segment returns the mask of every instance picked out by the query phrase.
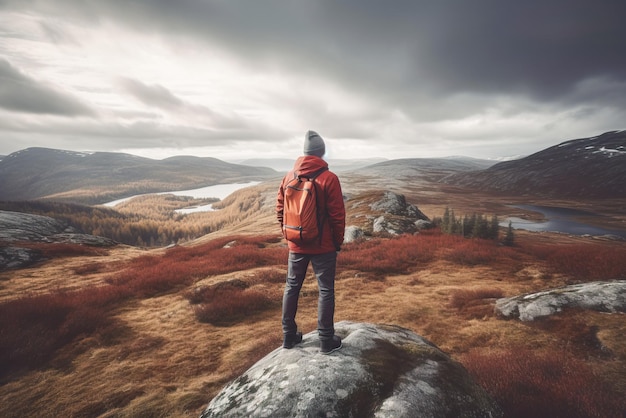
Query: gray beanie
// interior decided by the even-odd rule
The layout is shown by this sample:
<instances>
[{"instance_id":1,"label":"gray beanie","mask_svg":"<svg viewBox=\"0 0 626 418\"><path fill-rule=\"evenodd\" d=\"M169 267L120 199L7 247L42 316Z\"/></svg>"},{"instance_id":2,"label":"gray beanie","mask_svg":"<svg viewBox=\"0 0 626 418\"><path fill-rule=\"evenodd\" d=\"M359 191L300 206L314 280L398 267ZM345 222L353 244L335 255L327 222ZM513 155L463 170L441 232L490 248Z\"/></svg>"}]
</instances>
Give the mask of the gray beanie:
<instances>
[{"instance_id":1,"label":"gray beanie","mask_svg":"<svg viewBox=\"0 0 626 418\"><path fill-rule=\"evenodd\" d=\"M325 153L325 144L322 138L317 132L313 131L308 131L305 136L304 149L304 155L314 155L319 157L323 157Z\"/></svg>"}]
</instances>

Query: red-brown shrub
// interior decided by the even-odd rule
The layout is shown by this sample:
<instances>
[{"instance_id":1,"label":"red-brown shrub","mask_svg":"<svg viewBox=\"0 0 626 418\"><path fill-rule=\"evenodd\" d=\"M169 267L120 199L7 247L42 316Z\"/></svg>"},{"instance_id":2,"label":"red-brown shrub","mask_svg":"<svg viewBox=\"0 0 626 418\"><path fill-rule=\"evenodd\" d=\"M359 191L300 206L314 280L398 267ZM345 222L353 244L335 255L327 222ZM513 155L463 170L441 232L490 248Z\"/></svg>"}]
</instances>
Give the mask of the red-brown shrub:
<instances>
[{"instance_id":1,"label":"red-brown shrub","mask_svg":"<svg viewBox=\"0 0 626 418\"><path fill-rule=\"evenodd\" d=\"M0 377L13 371L38 367L46 363L59 348L74 341L77 336L90 333L110 323L108 308L112 303L119 301L129 294L123 289L110 286L104 286L72 292L62 292L26 297L0 304Z\"/></svg>"},{"instance_id":2,"label":"red-brown shrub","mask_svg":"<svg viewBox=\"0 0 626 418\"><path fill-rule=\"evenodd\" d=\"M493 300L503 296L503 292L501 289L484 287L475 289L459 289L452 291L448 305L458 310L466 318L481 318L494 314Z\"/></svg>"},{"instance_id":3,"label":"red-brown shrub","mask_svg":"<svg viewBox=\"0 0 626 418\"><path fill-rule=\"evenodd\" d=\"M577 280L591 281L596 280L608 280L626 278L626 247L622 245L617 246L598 245L594 243L589 244L567 245L525 245L523 250L536 257L546 261L549 269L553 272L567 275Z\"/></svg>"},{"instance_id":4,"label":"red-brown shrub","mask_svg":"<svg viewBox=\"0 0 626 418\"><path fill-rule=\"evenodd\" d=\"M280 269L272 268L270 269L257 270L254 275L255 280L262 283L284 283L286 280L286 271Z\"/></svg>"},{"instance_id":5,"label":"red-brown shrub","mask_svg":"<svg viewBox=\"0 0 626 418\"><path fill-rule=\"evenodd\" d=\"M497 259L499 250L501 249L496 242L492 240L472 239L465 239L464 242L460 243L455 246L445 255L445 259L454 263L462 265L472 266L490 263Z\"/></svg>"},{"instance_id":6,"label":"red-brown shrub","mask_svg":"<svg viewBox=\"0 0 626 418\"><path fill-rule=\"evenodd\" d=\"M109 307L113 304L131 297L149 297L189 284L195 279L209 275L248 269L253 267L285 264L288 251L282 247L268 245L277 242L276 236L238 237L211 241L204 245L193 247L177 247L168 251L162 256L142 256L131 261L123 272L107 279L108 285L88 288L73 292L59 292L35 296L30 296L0 304L0 377L17 370L38 367L46 363L58 349L70 343L83 334L89 334L110 323ZM215 298L209 307L204 308L203 318L216 322L224 321L262 309L270 301L259 292L241 292L231 292L225 297ZM69 255L97 255L103 250L72 244L41 245L50 256L52 250L56 256ZM99 270L97 264L75 269L79 275ZM217 288L212 290L213 295L226 293Z\"/></svg>"},{"instance_id":7,"label":"red-brown shrub","mask_svg":"<svg viewBox=\"0 0 626 418\"><path fill-rule=\"evenodd\" d=\"M286 263L287 255L287 248L275 247L264 248L266 244L276 237L232 237L212 241L206 244L192 247L176 247L169 250L162 256L149 256L139 257L130 262L128 268L123 272L107 280L111 284L129 286L138 296L149 297L170 290L178 286L190 284L193 280L211 275L223 274L257 267L270 266Z\"/></svg>"},{"instance_id":8,"label":"red-brown shrub","mask_svg":"<svg viewBox=\"0 0 626 418\"><path fill-rule=\"evenodd\" d=\"M115 277L107 279L107 282L115 286L124 286L131 290L133 294L139 297L149 297L169 291L181 285L187 284L195 277L201 277L202 272L199 264L181 262L177 263L173 260L155 257L153 261L150 265L133 265Z\"/></svg>"},{"instance_id":9,"label":"red-brown shrub","mask_svg":"<svg viewBox=\"0 0 626 418\"><path fill-rule=\"evenodd\" d=\"M109 252L106 249L84 245L71 243L46 243L28 242L26 243L21 243L20 245L27 248L40 251L45 258L75 257L82 256L92 256L105 255Z\"/></svg>"},{"instance_id":10,"label":"red-brown shrub","mask_svg":"<svg viewBox=\"0 0 626 418\"><path fill-rule=\"evenodd\" d=\"M244 290L234 288L224 292L218 297L214 298L209 302L193 306L194 313L199 321L220 326L228 325L238 320L245 319L251 319L250 316L273 306L276 302L264 294L258 291L250 289Z\"/></svg>"},{"instance_id":11,"label":"red-brown shrub","mask_svg":"<svg viewBox=\"0 0 626 418\"><path fill-rule=\"evenodd\" d=\"M463 355L461 361L478 383L484 387L500 405L504 411L504 416L508 418L546 418L621 417L626 408L626 399L611 388L594 374L586 363L561 352L553 352L540 354L527 350L512 350L498 353L476 351Z\"/></svg>"},{"instance_id":12,"label":"red-brown shrub","mask_svg":"<svg viewBox=\"0 0 626 418\"><path fill-rule=\"evenodd\" d=\"M608 248L603 246L585 245L560 247L548 256L547 260L548 264L553 271L566 274L576 279L587 280L609 280L613 279L626 278L626 247L614 248Z\"/></svg>"},{"instance_id":13,"label":"red-brown shrub","mask_svg":"<svg viewBox=\"0 0 626 418\"><path fill-rule=\"evenodd\" d=\"M242 280L236 279L225 281L211 286L201 286L185 292L185 298L192 304L196 304L210 302L219 297L225 297L232 293L233 290L241 290L246 289L251 286Z\"/></svg>"},{"instance_id":14,"label":"red-brown shrub","mask_svg":"<svg viewBox=\"0 0 626 418\"><path fill-rule=\"evenodd\" d=\"M338 267L343 270L349 269L382 274L406 274L415 268L419 264L427 263L433 260L438 249L445 245L442 241L450 239L440 234L420 234L418 235L404 235L389 239L381 239L359 242L345 246L339 256Z\"/></svg>"},{"instance_id":15,"label":"red-brown shrub","mask_svg":"<svg viewBox=\"0 0 626 418\"><path fill-rule=\"evenodd\" d=\"M486 299L494 299L503 297L503 291L500 289L483 287L485 288L467 289L458 289L453 291L450 296L450 306L458 309L462 309L476 303L477 301L482 303Z\"/></svg>"},{"instance_id":16,"label":"red-brown shrub","mask_svg":"<svg viewBox=\"0 0 626 418\"><path fill-rule=\"evenodd\" d=\"M442 234L438 231L425 231L415 235L404 235L389 239L381 239L365 241L346 245L340 254L338 266L341 270L355 270L380 274L406 274L440 257L452 262L464 265L474 265L491 263L497 261L513 262L516 257L516 249L501 246L493 240L467 239L457 235Z\"/></svg>"},{"instance_id":17,"label":"red-brown shrub","mask_svg":"<svg viewBox=\"0 0 626 418\"><path fill-rule=\"evenodd\" d=\"M104 267L105 266L101 263L87 263L80 266L73 268L74 273L78 275L84 275L97 273L101 271Z\"/></svg>"}]
</instances>

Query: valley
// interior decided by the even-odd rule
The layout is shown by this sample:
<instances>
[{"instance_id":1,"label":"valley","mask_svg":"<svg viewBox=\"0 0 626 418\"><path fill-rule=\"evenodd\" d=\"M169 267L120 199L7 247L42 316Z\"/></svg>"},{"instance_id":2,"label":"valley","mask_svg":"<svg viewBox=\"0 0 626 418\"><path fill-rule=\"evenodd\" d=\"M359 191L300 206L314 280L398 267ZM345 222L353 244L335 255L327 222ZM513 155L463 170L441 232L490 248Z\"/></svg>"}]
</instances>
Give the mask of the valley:
<instances>
[{"instance_id":1,"label":"valley","mask_svg":"<svg viewBox=\"0 0 626 418\"><path fill-rule=\"evenodd\" d=\"M154 229L164 236L158 245L117 245L94 248L69 242L6 242L2 245L28 245L48 255L35 265L0 271L0 322L2 361L0 365L0 416L134 417L139 416L196 417L221 388L281 344L280 312L288 252L276 223L273 206L280 174L252 178L260 183L237 191L215 204L217 211L175 216L175 210L203 200L153 194L130 200L107 212L70 204L54 205L45 200L31 202L31 209L44 208L48 217L57 209L84 218L86 226L103 217L112 231L123 225L131 235ZM541 222L543 215L522 205L570 208L595 215L575 215L584 224L626 232L626 199L622 196L588 198L526 193L520 194L440 181L460 167L413 160L340 172L347 213L347 224L362 227L366 238L345 244L338 256L335 320L401 325L428 339L456 360L500 403L507 417L618 417L626 408L626 350L624 313L568 308L552 316L529 322L499 317L494 310L496 299L557 288L569 284L626 279L626 241L609 237L515 230L513 246L500 245L507 228L501 227L499 240L467 239L432 228L413 234L374 233L370 224L382 214L371 209L386 191L400 194L432 220L442 217L447 207L460 216L476 214ZM297 320L304 334L315 329L317 320L317 284L310 270L302 291ZM0 210L15 210L26 203L4 202ZM463 170L485 169L463 165Z\"/></svg>"},{"instance_id":2,"label":"valley","mask_svg":"<svg viewBox=\"0 0 626 418\"><path fill-rule=\"evenodd\" d=\"M560 207L527 205L515 205L514 208L541 214L544 219L540 221L536 221L519 218L507 218L500 226L506 226L510 220L513 228L537 232L544 231L583 236L585 235L619 239L626 239L626 231L602 228L598 226L589 225L588 220L599 222L594 218L603 217L605 216L577 209L573 209ZM600 223L610 223L616 219L609 218Z\"/></svg>"},{"instance_id":3,"label":"valley","mask_svg":"<svg viewBox=\"0 0 626 418\"><path fill-rule=\"evenodd\" d=\"M4 373L0 390L2 416L47 415L118 417L149 416L196 417L222 386L281 344L280 305L286 265L286 251L275 224L272 205L276 184L268 181L252 188L256 200L264 203L241 219L225 223L221 229L171 249L116 246L97 256L58 256L32 267L0 273L0 297L5 307L43 295L59 295L67 300L95 300L92 290L104 288L122 292L119 300L103 301L85 312L80 302L73 302L57 327L69 329L76 326L71 311L99 324L94 328L84 325L40 362ZM615 268L626 271L626 248L623 242L559 234L516 231L514 248L500 247L493 243L457 238L432 231L403 239L380 236L361 243L346 244L339 258L336 319L402 325L429 339L464 365L502 403L518 409L521 414L534 413L555 403L550 393L532 395L532 405L518 406L517 392L488 386L495 372L506 386L534 375L519 376L515 370L551 367L559 372L531 384L562 388L562 409L582 392L587 393L580 417L593 412L607 417L625 405L617 394L626 390L626 354L623 313L609 315L590 311L570 311L533 323L499 319L492 310L495 298L548 289L572 282L617 279ZM402 183L396 179L388 188L402 192L429 217L440 217L447 206L459 214L484 213L503 217L520 213L509 206L523 200L455 189L426 182ZM190 303L190 294L224 283L241 283L221 296L228 301L215 323L198 321L198 304ZM371 187L383 188L388 181L347 175L344 181L349 225L363 220L359 202ZM316 329L317 287L312 275L304 285L298 319L304 332ZM616 199L600 202L575 202L576 206L604 213L614 226L625 221L619 210L626 202ZM594 275L581 277L567 267L569 256L586 253ZM240 207L252 190L233 195L226 206ZM543 205L575 205L571 201L534 201ZM42 334L33 341L50 338L54 330ZM41 353L43 347L23 347Z\"/></svg>"}]
</instances>

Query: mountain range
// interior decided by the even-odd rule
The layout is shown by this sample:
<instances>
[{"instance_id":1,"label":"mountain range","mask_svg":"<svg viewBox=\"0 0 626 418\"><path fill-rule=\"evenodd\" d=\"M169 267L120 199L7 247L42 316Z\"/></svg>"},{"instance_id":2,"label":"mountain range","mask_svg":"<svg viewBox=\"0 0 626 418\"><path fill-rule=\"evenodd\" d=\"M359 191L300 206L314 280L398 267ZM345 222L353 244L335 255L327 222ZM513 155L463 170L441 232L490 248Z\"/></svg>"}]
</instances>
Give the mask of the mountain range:
<instances>
[{"instance_id":1,"label":"mountain range","mask_svg":"<svg viewBox=\"0 0 626 418\"><path fill-rule=\"evenodd\" d=\"M349 171L381 162L388 161L384 158L364 158L362 159L327 159L329 166L334 172L342 172ZM255 166L268 167L283 173L292 169L294 164L294 159L280 158L276 158L272 159L268 158L256 158L239 161L235 161L239 164Z\"/></svg>"},{"instance_id":2,"label":"mountain range","mask_svg":"<svg viewBox=\"0 0 626 418\"><path fill-rule=\"evenodd\" d=\"M484 170L452 174L442 179L443 183L458 186L509 195L527 195L557 198L605 198L626 197L626 130L607 132L597 136L566 141L523 158L517 160L498 163Z\"/></svg>"},{"instance_id":3,"label":"mountain range","mask_svg":"<svg viewBox=\"0 0 626 418\"><path fill-rule=\"evenodd\" d=\"M247 166L229 163L213 158L203 158L188 156L180 156L157 160L121 153L100 152L84 153L44 148L29 148L11 154L0 160L0 200L29 200L45 198L92 204L102 203L136 194L190 189L218 184L242 182L274 177L279 174L271 168Z\"/></svg>"},{"instance_id":4,"label":"mountain range","mask_svg":"<svg viewBox=\"0 0 626 418\"><path fill-rule=\"evenodd\" d=\"M0 158L0 200L8 201L48 199L88 204L98 204L137 194L182 190L219 184L266 180L279 178L294 162L289 160L247 160L241 164L233 164L214 158L180 156L159 160L144 158L128 154L103 152L85 153L45 148L29 148ZM490 192L502 195L524 195L555 198L613 198L626 196L626 130L607 132L597 136L566 141L520 159L496 163L492 161L461 157L437 158L412 158L392 160L371 159L367 160L330 160L333 170L359 176L380 177L418 181Z\"/></svg>"}]
</instances>

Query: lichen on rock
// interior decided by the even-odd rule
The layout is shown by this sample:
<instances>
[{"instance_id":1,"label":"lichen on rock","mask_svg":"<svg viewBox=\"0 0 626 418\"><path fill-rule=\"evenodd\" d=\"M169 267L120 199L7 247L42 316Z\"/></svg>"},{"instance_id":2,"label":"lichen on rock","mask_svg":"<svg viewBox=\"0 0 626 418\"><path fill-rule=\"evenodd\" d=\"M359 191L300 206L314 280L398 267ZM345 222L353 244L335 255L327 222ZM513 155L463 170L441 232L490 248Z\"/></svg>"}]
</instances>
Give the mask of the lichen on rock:
<instances>
[{"instance_id":1,"label":"lichen on rock","mask_svg":"<svg viewBox=\"0 0 626 418\"><path fill-rule=\"evenodd\" d=\"M473 382L465 369L429 341L402 327L341 321L335 325L336 333L343 338L344 348L330 355L319 354L319 340L315 331L305 335L303 343L290 350L277 348L228 385L209 403L201 417L311 417L315 416L334 417L498 417L502 415L499 408L480 386Z\"/></svg>"},{"instance_id":2,"label":"lichen on rock","mask_svg":"<svg viewBox=\"0 0 626 418\"><path fill-rule=\"evenodd\" d=\"M557 313L567 308L589 309L604 312L626 312L626 280L617 280L604 282L600 281L571 285L549 290L507 298L498 299L495 306L496 312L506 318L518 318L523 321L530 321Z\"/></svg>"}]
</instances>

